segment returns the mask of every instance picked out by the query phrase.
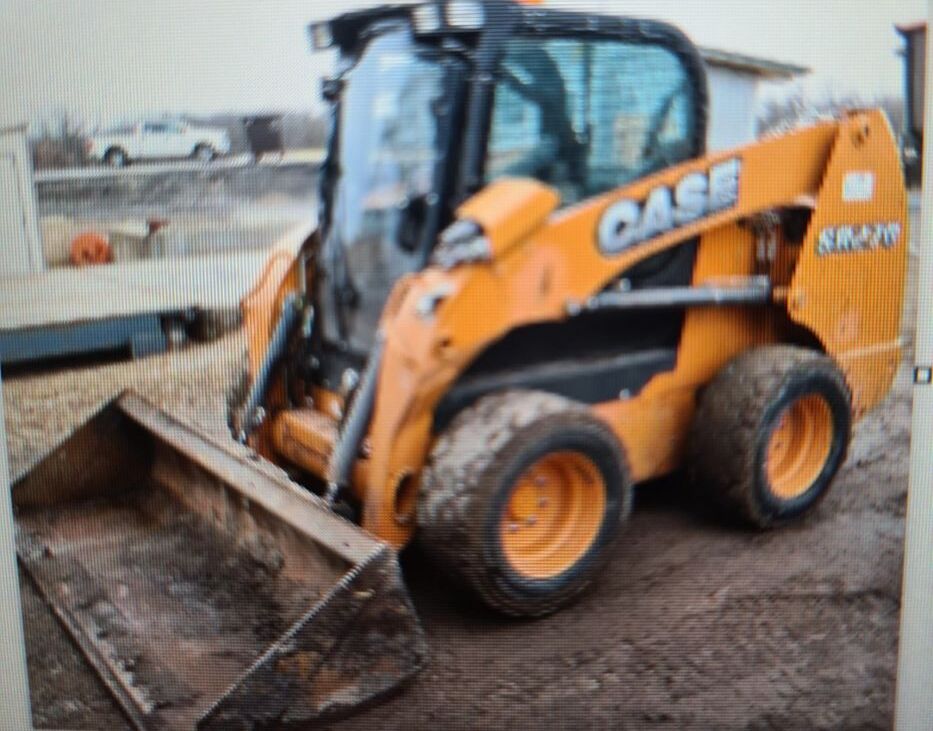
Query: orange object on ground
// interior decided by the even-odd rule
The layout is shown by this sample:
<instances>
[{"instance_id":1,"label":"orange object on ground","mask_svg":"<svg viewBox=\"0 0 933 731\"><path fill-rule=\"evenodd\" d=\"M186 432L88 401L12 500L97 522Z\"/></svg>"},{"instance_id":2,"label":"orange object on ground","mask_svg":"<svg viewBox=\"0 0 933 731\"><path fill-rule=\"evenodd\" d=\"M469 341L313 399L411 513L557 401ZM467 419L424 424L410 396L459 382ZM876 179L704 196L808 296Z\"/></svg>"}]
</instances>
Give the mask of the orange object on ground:
<instances>
[{"instance_id":1,"label":"orange object on ground","mask_svg":"<svg viewBox=\"0 0 933 731\"><path fill-rule=\"evenodd\" d=\"M78 234L72 241L70 251L70 260L72 264L79 266L105 264L113 261L113 253L107 236L98 232L90 231Z\"/></svg>"}]
</instances>

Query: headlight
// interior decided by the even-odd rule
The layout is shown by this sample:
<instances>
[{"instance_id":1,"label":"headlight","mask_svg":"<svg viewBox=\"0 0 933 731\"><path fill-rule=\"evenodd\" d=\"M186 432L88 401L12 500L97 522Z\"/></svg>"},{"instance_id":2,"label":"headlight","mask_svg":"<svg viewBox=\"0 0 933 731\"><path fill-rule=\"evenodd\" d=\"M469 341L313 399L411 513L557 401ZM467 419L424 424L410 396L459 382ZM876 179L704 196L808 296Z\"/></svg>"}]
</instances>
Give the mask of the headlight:
<instances>
[{"instance_id":1,"label":"headlight","mask_svg":"<svg viewBox=\"0 0 933 731\"><path fill-rule=\"evenodd\" d=\"M453 0L447 4L446 14L448 24L455 28L470 30L478 30L484 25L485 19L485 15L483 7L481 3L474 0Z\"/></svg>"},{"instance_id":2,"label":"headlight","mask_svg":"<svg viewBox=\"0 0 933 731\"><path fill-rule=\"evenodd\" d=\"M438 5L432 3L418 6L414 9L412 17L414 29L417 34L427 34L439 32L442 28L442 22L440 9Z\"/></svg>"},{"instance_id":3,"label":"headlight","mask_svg":"<svg viewBox=\"0 0 933 731\"><path fill-rule=\"evenodd\" d=\"M309 34L312 50L317 51L325 50L333 46L333 38L329 22L323 22L310 25L309 30Z\"/></svg>"}]
</instances>

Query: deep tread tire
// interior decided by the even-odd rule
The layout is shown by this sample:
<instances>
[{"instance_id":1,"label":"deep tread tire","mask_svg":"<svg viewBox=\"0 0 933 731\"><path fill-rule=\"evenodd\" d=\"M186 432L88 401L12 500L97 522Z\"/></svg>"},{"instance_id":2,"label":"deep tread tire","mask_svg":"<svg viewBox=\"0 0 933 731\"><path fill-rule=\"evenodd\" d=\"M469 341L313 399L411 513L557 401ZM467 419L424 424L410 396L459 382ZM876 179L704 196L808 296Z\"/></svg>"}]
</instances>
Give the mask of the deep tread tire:
<instances>
[{"instance_id":1,"label":"deep tread tire","mask_svg":"<svg viewBox=\"0 0 933 731\"><path fill-rule=\"evenodd\" d=\"M802 517L826 495L837 472L845 459L851 435L851 396L843 374L832 359L820 353L793 346L762 346L746 352L727 364L702 392L688 442L688 465L697 491L715 500L737 517L759 528L768 528ZM826 401L832 421L832 433L828 455L818 476L803 493L791 498L784 498L772 492L765 464L769 440L782 415L791 404L809 395L818 395Z\"/></svg>"},{"instance_id":2,"label":"deep tread tire","mask_svg":"<svg viewBox=\"0 0 933 731\"><path fill-rule=\"evenodd\" d=\"M632 507L631 481L622 448L612 431L583 405L552 394L528 391L507 391L485 397L460 413L437 441L422 476L418 508L419 542L429 557L492 608L507 615L528 617L549 614L572 601L591 584L603 567ZM581 558L561 573L548 579L532 579L515 571L507 561L500 542L498 525L514 484L527 467L546 454L566 450L577 451L593 462L604 480L607 505L595 538Z\"/></svg>"}]
</instances>

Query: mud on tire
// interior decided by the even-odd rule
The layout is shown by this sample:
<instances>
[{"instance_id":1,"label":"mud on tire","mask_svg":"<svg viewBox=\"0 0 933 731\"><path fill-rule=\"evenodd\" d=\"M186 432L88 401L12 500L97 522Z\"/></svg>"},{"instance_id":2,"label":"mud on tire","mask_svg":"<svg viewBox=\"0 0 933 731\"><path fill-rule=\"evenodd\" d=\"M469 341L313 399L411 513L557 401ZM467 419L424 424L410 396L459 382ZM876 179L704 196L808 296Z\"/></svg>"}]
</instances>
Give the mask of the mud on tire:
<instances>
[{"instance_id":1,"label":"mud on tire","mask_svg":"<svg viewBox=\"0 0 933 731\"><path fill-rule=\"evenodd\" d=\"M820 353L793 346L762 346L740 355L724 367L702 393L689 437L687 465L696 490L721 504L736 517L759 528L775 526L803 516L824 497L845 458L851 434L851 396L843 375L832 359ZM803 432L794 437L794 428Z\"/></svg>"},{"instance_id":2,"label":"mud on tire","mask_svg":"<svg viewBox=\"0 0 933 731\"><path fill-rule=\"evenodd\" d=\"M622 450L613 432L584 406L551 394L530 391L510 391L487 396L459 414L436 443L423 474L418 506L419 542L426 555L493 609L512 616L539 616L552 612L576 598L599 574L631 509L631 481ZM533 575L517 570L507 555L502 532L513 496L530 466L565 455L585 463L599 479L589 479L587 489L602 484L602 512L591 512L586 519L594 525L594 538L580 544L579 552L567 555L569 562L565 569L559 559L553 575Z\"/></svg>"}]
</instances>

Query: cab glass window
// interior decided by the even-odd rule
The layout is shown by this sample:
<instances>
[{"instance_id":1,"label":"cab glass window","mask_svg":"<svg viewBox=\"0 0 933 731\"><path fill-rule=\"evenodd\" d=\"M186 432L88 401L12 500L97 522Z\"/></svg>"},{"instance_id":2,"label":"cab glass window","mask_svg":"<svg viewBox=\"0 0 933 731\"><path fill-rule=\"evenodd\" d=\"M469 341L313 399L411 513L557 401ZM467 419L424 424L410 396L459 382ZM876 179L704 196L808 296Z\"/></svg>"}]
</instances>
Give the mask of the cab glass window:
<instances>
[{"instance_id":1,"label":"cab glass window","mask_svg":"<svg viewBox=\"0 0 933 731\"><path fill-rule=\"evenodd\" d=\"M509 43L499 71L487 148L486 177L489 181L506 176L534 177L560 189L565 205L602 193L691 157L693 150L695 117L694 98L689 77L675 53L662 46L603 40L516 38Z\"/></svg>"}]
</instances>

